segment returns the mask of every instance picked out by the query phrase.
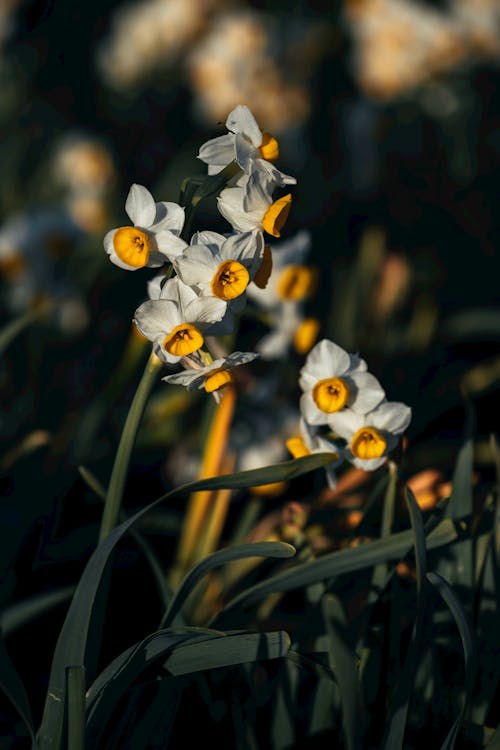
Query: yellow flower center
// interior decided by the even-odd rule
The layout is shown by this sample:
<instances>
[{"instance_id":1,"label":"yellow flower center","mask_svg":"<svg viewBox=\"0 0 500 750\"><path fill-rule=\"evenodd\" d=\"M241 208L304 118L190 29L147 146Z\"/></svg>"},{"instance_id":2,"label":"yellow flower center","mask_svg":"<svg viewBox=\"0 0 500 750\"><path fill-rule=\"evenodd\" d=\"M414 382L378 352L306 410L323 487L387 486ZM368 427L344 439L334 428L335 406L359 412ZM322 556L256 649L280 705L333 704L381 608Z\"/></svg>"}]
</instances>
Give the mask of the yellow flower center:
<instances>
[{"instance_id":1,"label":"yellow flower center","mask_svg":"<svg viewBox=\"0 0 500 750\"><path fill-rule=\"evenodd\" d=\"M300 458L311 454L306 446L304 441L301 436L295 436L290 438L286 442L286 446L290 453L292 454L293 458Z\"/></svg>"},{"instance_id":2,"label":"yellow flower center","mask_svg":"<svg viewBox=\"0 0 500 750\"><path fill-rule=\"evenodd\" d=\"M349 388L345 381L340 378L335 377L318 381L314 387L312 393L313 399L319 409L326 413L333 413L342 409L347 403L349 396Z\"/></svg>"},{"instance_id":3,"label":"yellow flower center","mask_svg":"<svg viewBox=\"0 0 500 750\"><path fill-rule=\"evenodd\" d=\"M113 243L116 254L122 261L128 265L138 268L144 267L147 263L149 259L150 247L150 241L148 235L135 227L121 227L116 232L113 238Z\"/></svg>"},{"instance_id":4,"label":"yellow flower center","mask_svg":"<svg viewBox=\"0 0 500 750\"><path fill-rule=\"evenodd\" d=\"M259 149L260 154L263 159L270 161L274 161L278 159L279 155L279 148L278 141L270 134L265 131L262 135L262 143Z\"/></svg>"},{"instance_id":5,"label":"yellow flower center","mask_svg":"<svg viewBox=\"0 0 500 750\"><path fill-rule=\"evenodd\" d=\"M232 374L228 371L223 369L216 369L208 374L205 380L204 387L206 392L210 393L215 391L219 389L225 385L234 381Z\"/></svg>"},{"instance_id":6,"label":"yellow flower center","mask_svg":"<svg viewBox=\"0 0 500 750\"><path fill-rule=\"evenodd\" d=\"M262 222L263 229L269 234L275 237L280 237L280 232L288 217L291 205L292 195L289 193L271 204L265 213Z\"/></svg>"},{"instance_id":7,"label":"yellow flower center","mask_svg":"<svg viewBox=\"0 0 500 750\"><path fill-rule=\"evenodd\" d=\"M355 457L362 459L372 459L381 457L384 453L386 449L386 442L382 435L375 429L371 427L363 427L356 432L351 441L350 449Z\"/></svg>"},{"instance_id":8,"label":"yellow flower center","mask_svg":"<svg viewBox=\"0 0 500 750\"><path fill-rule=\"evenodd\" d=\"M203 337L199 330L194 325L187 323L182 323L174 328L165 338L163 342L163 347L169 354L182 357L192 353L201 347L204 341Z\"/></svg>"},{"instance_id":9,"label":"yellow flower center","mask_svg":"<svg viewBox=\"0 0 500 750\"><path fill-rule=\"evenodd\" d=\"M221 300L231 300L241 295L245 290L250 280L249 274L246 268L237 261L230 260L222 262L219 267L211 282L212 293Z\"/></svg>"},{"instance_id":10,"label":"yellow flower center","mask_svg":"<svg viewBox=\"0 0 500 750\"><path fill-rule=\"evenodd\" d=\"M282 300L297 301L301 301L311 294L313 290L315 282L315 275L314 270L306 266L294 265L286 266L281 274L277 286L277 294Z\"/></svg>"},{"instance_id":11,"label":"yellow flower center","mask_svg":"<svg viewBox=\"0 0 500 750\"><path fill-rule=\"evenodd\" d=\"M273 262L272 259L272 252L270 246L266 245L264 248L263 256L261 264L253 280L257 287L261 289L265 289L272 271Z\"/></svg>"},{"instance_id":12,"label":"yellow flower center","mask_svg":"<svg viewBox=\"0 0 500 750\"><path fill-rule=\"evenodd\" d=\"M320 325L318 319L314 318L307 318L300 324L295 332L293 341L296 351L300 354L305 354L311 349L317 338Z\"/></svg>"}]
</instances>

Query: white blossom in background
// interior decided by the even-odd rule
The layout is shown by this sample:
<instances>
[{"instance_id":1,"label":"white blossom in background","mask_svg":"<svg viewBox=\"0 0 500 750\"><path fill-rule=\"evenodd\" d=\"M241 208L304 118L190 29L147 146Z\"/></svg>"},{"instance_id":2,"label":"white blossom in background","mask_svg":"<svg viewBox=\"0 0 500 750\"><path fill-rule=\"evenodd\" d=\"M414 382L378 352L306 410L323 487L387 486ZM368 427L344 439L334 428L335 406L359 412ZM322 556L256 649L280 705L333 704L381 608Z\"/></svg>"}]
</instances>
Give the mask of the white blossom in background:
<instances>
[{"instance_id":1,"label":"white blossom in background","mask_svg":"<svg viewBox=\"0 0 500 750\"><path fill-rule=\"evenodd\" d=\"M172 201L155 203L152 195L144 186L133 184L126 199L125 210L134 225L111 229L104 237L104 247L113 263L123 269L133 271L145 267L157 267L172 259L182 252L187 245L180 237L184 222L184 209Z\"/></svg>"},{"instance_id":2,"label":"white blossom in background","mask_svg":"<svg viewBox=\"0 0 500 750\"><path fill-rule=\"evenodd\" d=\"M134 320L140 332L153 343L154 351L159 358L168 363L175 363L199 350L204 345L204 335L209 334L218 335L217 323L223 319L227 308L224 302L214 297L199 297L196 292L177 278L173 278L166 281L161 289L159 297L145 302L136 310Z\"/></svg>"},{"instance_id":3,"label":"white blossom in background","mask_svg":"<svg viewBox=\"0 0 500 750\"><path fill-rule=\"evenodd\" d=\"M350 410L362 415L373 410L385 397L385 393L377 379L367 371L366 362L354 354L350 354L332 341L323 338L311 351L300 373L299 384L304 392L300 400L301 413L310 425L327 424L330 415L345 409Z\"/></svg>"},{"instance_id":4,"label":"white blossom in background","mask_svg":"<svg viewBox=\"0 0 500 750\"><path fill-rule=\"evenodd\" d=\"M376 469L386 462L387 454L395 448L401 435L409 425L411 418L411 409L403 403L383 401L375 410L363 415L348 409L330 415L328 423L332 430L348 443L344 451L345 458L358 468L371 471Z\"/></svg>"}]
</instances>

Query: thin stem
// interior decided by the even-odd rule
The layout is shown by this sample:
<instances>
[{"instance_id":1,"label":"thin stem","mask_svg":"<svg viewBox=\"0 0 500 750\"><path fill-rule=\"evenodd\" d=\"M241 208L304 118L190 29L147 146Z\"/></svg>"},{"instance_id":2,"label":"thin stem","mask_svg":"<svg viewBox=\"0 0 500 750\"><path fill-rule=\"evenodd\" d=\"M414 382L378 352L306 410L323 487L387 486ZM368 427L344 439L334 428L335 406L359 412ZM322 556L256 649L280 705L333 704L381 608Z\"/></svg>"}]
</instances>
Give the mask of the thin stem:
<instances>
[{"instance_id":1,"label":"thin stem","mask_svg":"<svg viewBox=\"0 0 500 750\"><path fill-rule=\"evenodd\" d=\"M115 459L107 493L99 537L100 542L111 532L118 522L121 506L123 493L129 466L130 458L142 416L157 373L162 364L160 360L152 353L148 360L144 372L133 399L123 429Z\"/></svg>"}]
</instances>

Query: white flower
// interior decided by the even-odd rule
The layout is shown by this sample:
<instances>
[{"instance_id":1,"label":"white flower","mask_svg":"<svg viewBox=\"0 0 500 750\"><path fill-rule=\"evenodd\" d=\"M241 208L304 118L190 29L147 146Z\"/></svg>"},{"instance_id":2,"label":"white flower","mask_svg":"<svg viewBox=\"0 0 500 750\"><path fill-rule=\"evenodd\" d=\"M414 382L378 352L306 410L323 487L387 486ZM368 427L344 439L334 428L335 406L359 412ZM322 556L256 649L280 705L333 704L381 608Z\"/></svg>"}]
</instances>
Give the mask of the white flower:
<instances>
[{"instance_id":1,"label":"white flower","mask_svg":"<svg viewBox=\"0 0 500 750\"><path fill-rule=\"evenodd\" d=\"M258 357L258 354L247 352L235 352L227 356L214 360L210 365L196 369L187 369L177 373L164 377L163 380L172 384L183 385L189 390L202 389L210 393L217 390L227 383L232 382L233 378L229 371L233 368L247 363Z\"/></svg>"},{"instance_id":2,"label":"white flower","mask_svg":"<svg viewBox=\"0 0 500 750\"><path fill-rule=\"evenodd\" d=\"M269 275L266 282L260 283L260 270L257 274L254 284L250 285L248 289L248 294L258 305L267 309L277 308L286 302L299 302L307 298L311 293L314 287L316 278L314 270L303 263L311 249L311 237L309 232L304 230L299 232L292 238L275 246L266 246L264 253L264 260L268 265L267 271Z\"/></svg>"},{"instance_id":3,"label":"white flower","mask_svg":"<svg viewBox=\"0 0 500 750\"><path fill-rule=\"evenodd\" d=\"M265 171L274 175L274 179L285 184L296 184L295 178L285 175L271 165L268 161L275 161L279 155L279 148L277 140L268 133L262 133L249 108L243 105L239 105L231 111L226 121L226 126L230 132L207 142L200 149L198 158L208 164L208 175L217 174L234 160L247 175L257 170Z\"/></svg>"},{"instance_id":4,"label":"white flower","mask_svg":"<svg viewBox=\"0 0 500 750\"><path fill-rule=\"evenodd\" d=\"M204 333L217 334L217 322L222 320L226 311L225 302L214 297L201 298L197 296L195 291L178 279L178 278L167 280L160 291L160 297L143 303L135 312L134 320L140 332L153 343L155 353L166 362L174 363L198 350L204 343Z\"/></svg>"},{"instance_id":5,"label":"white flower","mask_svg":"<svg viewBox=\"0 0 500 750\"><path fill-rule=\"evenodd\" d=\"M327 424L330 415L346 408L362 415L373 410L385 398L385 394L377 379L367 371L366 363L356 355L350 354L330 340L323 339L310 352L300 374L299 383L304 392L300 402L301 411L308 423L315 425Z\"/></svg>"},{"instance_id":6,"label":"white flower","mask_svg":"<svg viewBox=\"0 0 500 750\"><path fill-rule=\"evenodd\" d=\"M324 452L334 454L334 460L329 464L325 466L325 471L327 478L327 482L330 488L334 489L336 485L336 478L335 469L343 462L342 449L334 442L318 434L318 430L307 424L305 420L301 418L299 423L300 435L289 438L286 442L287 447L294 458L299 458L316 453Z\"/></svg>"},{"instance_id":7,"label":"white flower","mask_svg":"<svg viewBox=\"0 0 500 750\"><path fill-rule=\"evenodd\" d=\"M272 236L279 237L289 213L292 199L291 192L273 202L272 193L275 188L285 184L278 181L267 171L258 171L250 174L241 186L224 188L218 198L218 209L236 231L242 232L251 231L256 229L265 231Z\"/></svg>"},{"instance_id":8,"label":"white flower","mask_svg":"<svg viewBox=\"0 0 500 750\"><path fill-rule=\"evenodd\" d=\"M155 203L151 194L144 186L133 184L126 200L125 209L134 226L121 227L113 229L106 234L104 240L104 247L114 264L126 270L134 270L145 267L157 267L163 265L167 259L171 260L184 250L186 243L179 237L184 224L184 209L175 203L169 202Z\"/></svg>"},{"instance_id":9,"label":"white flower","mask_svg":"<svg viewBox=\"0 0 500 750\"><path fill-rule=\"evenodd\" d=\"M346 410L330 415L328 423L332 430L346 440L348 444L344 451L345 457L357 467L368 471L375 470L385 462L387 454L397 446L398 436L404 432L411 420L411 409L403 403L383 401L376 409L365 415L359 414L351 410Z\"/></svg>"},{"instance_id":10,"label":"white flower","mask_svg":"<svg viewBox=\"0 0 500 750\"><path fill-rule=\"evenodd\" d=\"M194 235L188 248L172 262L174 267L182 281L192 287L203 297L214 296L227 303L232 303L233 311L235 304L239 309L244 305L246 288L257 272L262 262L264 243L262 233L257 231L234 234L227 237L216 232L204 231Z\"/></svg>"}]
</instances>

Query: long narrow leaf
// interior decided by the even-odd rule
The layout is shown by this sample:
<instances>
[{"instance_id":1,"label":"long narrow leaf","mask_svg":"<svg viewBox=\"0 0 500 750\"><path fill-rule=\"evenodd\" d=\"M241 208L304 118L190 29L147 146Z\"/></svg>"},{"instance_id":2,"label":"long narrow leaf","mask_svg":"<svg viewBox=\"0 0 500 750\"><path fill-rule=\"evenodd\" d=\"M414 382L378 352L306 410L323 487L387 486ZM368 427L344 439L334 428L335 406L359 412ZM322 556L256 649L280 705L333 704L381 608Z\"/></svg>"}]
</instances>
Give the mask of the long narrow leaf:
<instances>
[{"instance_id":1,"label":"long narrow leaf","mask_svg":"<svg viewBox=\"0 0 500 750\"><path fill-rule=\"evenodd\" d=\"M347 573L351 573L387 560L398 559L407 552L411 546L413 531L405 531L394 534L387 538L364 544L358 547L336 551L311 562L297 566L254 585L231 600L212 621L211 626L220 627L234 611L250 607L268 594L300 588ZM457 538L457 532L454 523L446 518L427 536L427 548L432 549L449 544Z\"/></svg>"},{"instance_id":2,"label":"long narrow leaf","mask_svg":"<svg viewBox=\"0 0 500 750\"><path fill-rule=\"evenodd\" d=\"M85 669L81 666L69 666L67 669L67 691L68 699L67 703L68 747L72 750L85 750L85 742L84 738L85 724Z\"/></svg>"},{"instance_id":3,"label":"long narrow leaf","mask_svg":"<svg viewBox=\"0 0 500 750\"><path fill-rule=\"evenodd\" d=\"M295 548L288 544L280 542L260 542L256 543L245 544L227 548L214 553L204 559L187 574L179 586L161 623L161 627L167 627L172 624L177 614L196 584L210 571L232 561L253 557L276 558L289 558L295 554Z\"/></svg>"},{"instance_id":4,"label":"long narrow leaf","mask_svg":"<svg viewBox=\"0 0 500 750\"><path fill-rule=\"evenodd\" d=\"M120 540L144 515L167 499L182 496L197 490L226 488L233 489L286 480L296 477L326 465L332 461L332 454L322 453L308 456L272 466L198 481L184 485L164 495L113 530L98 546L86 566L80 580L58 639L53 659L49 684L40 733L40 750L57 750L61 749L65 705L65 670L68 665L85 665L89 630L92 617L103 577L110 565L113 552Z\"/></svg>"},{"instance_id":5,"label":"long narrow leaf","mask_svg":"<svg viewBox=\"0 0 500 750\"><path fill-rule=\"evenodd\" d=\"M32 749L36 750L36 745L35 734L31 710L27 694L23 684L6 650L3 638L0 636L0 688L5 694L16 709L24 724L32 741Z\"/></svg>"},{"instance_id":6,"label":"long narrow leaf","mask_svg":"<svg viewBox=\"0 0 500 750\"><path fill-rule=\"evenodd\" d=\"M454 723L440 750L453 750L459 732L470 700L473 685L474 675L474 647L472 633L466 615L460 602L446 580L435 573L428 573L427 578L432 585L436 587L450 610L454 618L458 628L464 653L465 669L465 697L462 708L459 715Z\"/></svg>"},{"instance_id":7,"label":"long narrow leaf","mask_svg":"<svg viewBox=\"0 0 500 750\"><path fill-rule=\"evenodd\" d=\"M329 658L332 670L337 678L342 708L342 724L345 737L347 750L361 750L361 736L363 725L363 716L360 695L360 687L356 667L354 654L346 641L346 621L341 605L337 598L330 594L326 594L322 601L322 609L325 626L329 641Z\"/></svg>"},{"instance_id":8,"label":"long narrow leaf","mask_svg":"<svg viewBox=\"0 0 500 750\"><path fill-rule=\"evenodd\" d=\"M0 616L0 626L4 636L8 636L24 625L41 616L60 605L70 600L75 590L75 586L69 586L63 588L48 592L41 593L15 603L4 609Z\"/></svg>"},{"instance_id":9,"label":"long narrow leaf","mask_svg":"<svg viewBox=\"0 0 500 750\"><path fill-rule=\"evenodd\" d=\"M396 687L392 704L389 714L388 728L384 745L384 750L403 750L403 744L408 712L409 703L414 684L418 654L423 648L423 627L426 608L426 578L427 570L425 537L421 511L411 491L406 487L406 499L409 511L414 535L417 585L417 604L416 617L400 683Z\"/></svg>"}]
</instances>

